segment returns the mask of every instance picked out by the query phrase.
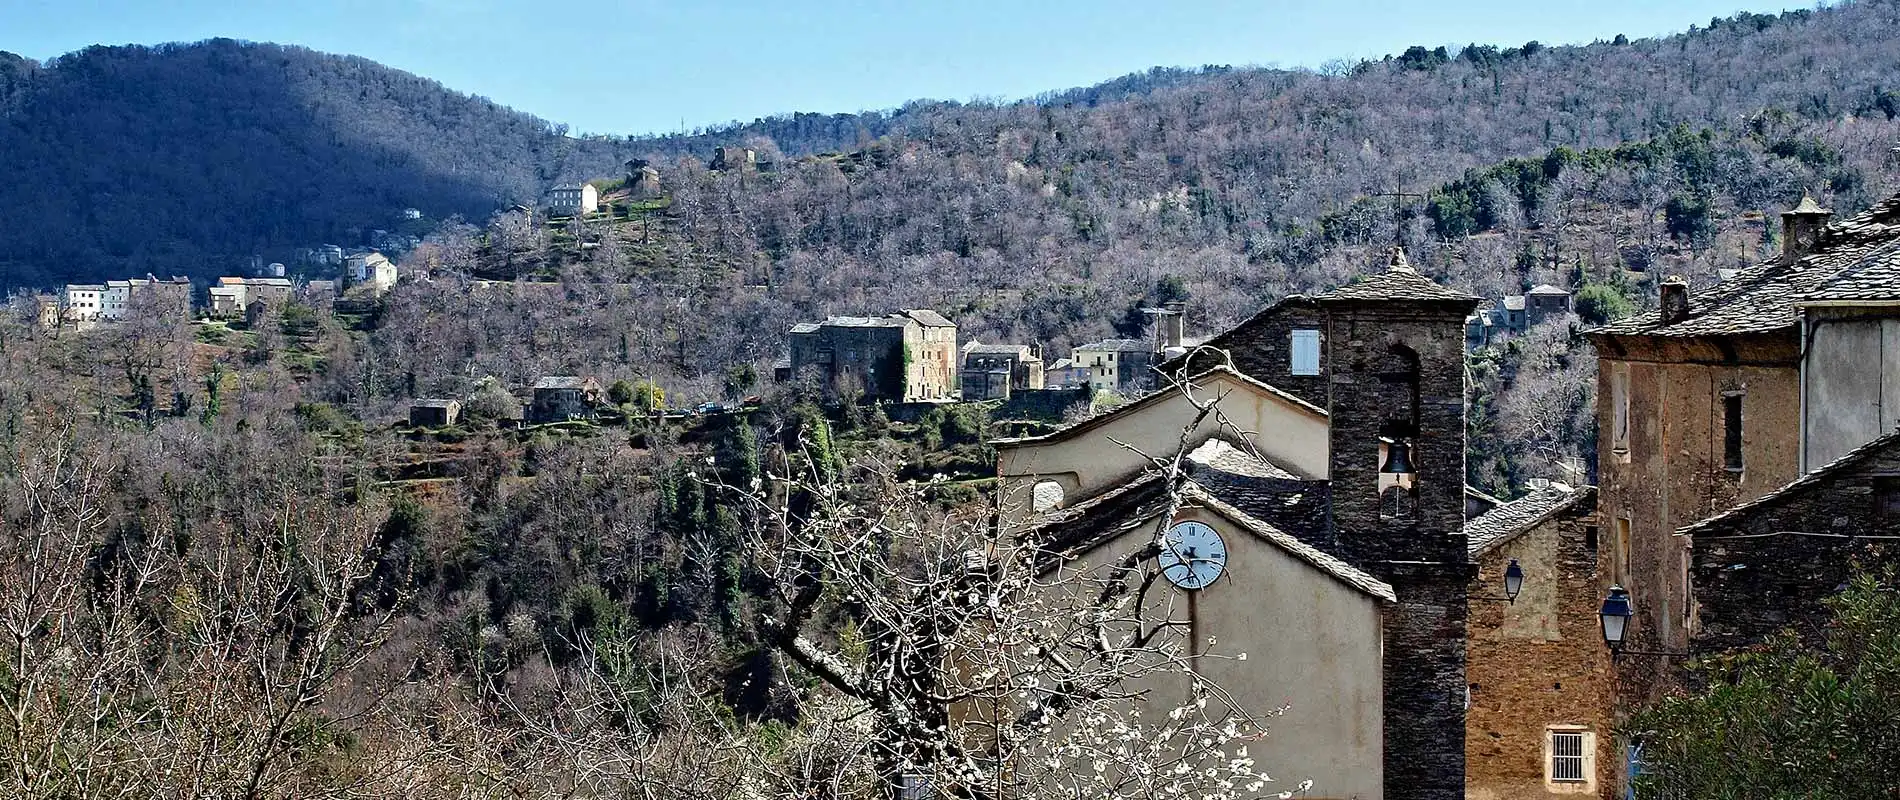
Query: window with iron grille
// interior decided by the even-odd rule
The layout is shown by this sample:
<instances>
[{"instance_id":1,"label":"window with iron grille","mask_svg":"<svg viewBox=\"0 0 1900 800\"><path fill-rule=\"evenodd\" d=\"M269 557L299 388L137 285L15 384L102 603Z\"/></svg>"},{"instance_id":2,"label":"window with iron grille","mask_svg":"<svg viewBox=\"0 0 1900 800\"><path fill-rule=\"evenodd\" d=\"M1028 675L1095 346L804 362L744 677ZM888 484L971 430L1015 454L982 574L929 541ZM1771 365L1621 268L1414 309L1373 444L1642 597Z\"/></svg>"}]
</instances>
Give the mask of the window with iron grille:
<instances>
[{"instance_id":1,"label":"window with iron grille","mask_svg":"<svg viewBox=\"0 0 1900 800\"><path fill-rule=\"evenodd\" d=\"M1558 731L1549 731L1551 759L1550 772L1552 782L1582 782L1586 781L1585 768L1585 734L1581 731Z\"/></svg>"}]
</instances>

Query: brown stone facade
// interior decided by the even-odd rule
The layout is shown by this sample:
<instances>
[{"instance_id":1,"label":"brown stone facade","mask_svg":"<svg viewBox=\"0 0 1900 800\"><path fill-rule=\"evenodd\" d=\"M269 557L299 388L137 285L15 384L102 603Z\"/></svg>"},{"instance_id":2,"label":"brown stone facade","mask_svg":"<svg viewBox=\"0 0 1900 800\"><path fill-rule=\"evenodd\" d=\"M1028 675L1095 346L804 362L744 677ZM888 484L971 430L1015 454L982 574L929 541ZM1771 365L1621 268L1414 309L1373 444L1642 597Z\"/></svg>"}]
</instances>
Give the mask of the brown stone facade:
<instances>
[{"instance_id":1,"label":"brown stone facade","mask_svg":"<svg viewBox=\"0 0 1900 800\"><path fill-rule=\"evenodd\" d=\"M1619 750L1615 742L1611 701L1614 668L1597 626L1598 587L1596 573L1599 540L1594 502L1580 502L1477 555L1479 574L1470 587L1466 678L1470 700L1466 715L1466 797L1472 800L1527 800L1558 797L1616 797ZM1582 782L1552 781L1549 749L1552 730L1584 732L1593 745ZM1511 603L1497 601L1503 595L1503 572L1514 558L1527 576L1521 594Z\"/></svg>"},{"instance_id":2,"label":"brown stone facade","mask_svg":"<svg viewBox=\"0 0 1900 800\"><path fill-rule=\"evenodd\" d=\"M1683 652L1697 623L1697 610L1690 597L1688 578L1689 538L1675 535L1680 528L1778 488L1799 476L1800 420L1798 342L1792 331L1719 337L1593 336L1599 356L1599 508L1602 540L1601 589L1617 582L1629 590L1635 611L1625 645L1630 650ZM1677 658L1633 656L1620 663L1623 700L1634 705L1653 698L1668 685ZM1731 458L1728 419L1734 406L1740 410L1739 465Z\"/></svg>"}]
</instances>

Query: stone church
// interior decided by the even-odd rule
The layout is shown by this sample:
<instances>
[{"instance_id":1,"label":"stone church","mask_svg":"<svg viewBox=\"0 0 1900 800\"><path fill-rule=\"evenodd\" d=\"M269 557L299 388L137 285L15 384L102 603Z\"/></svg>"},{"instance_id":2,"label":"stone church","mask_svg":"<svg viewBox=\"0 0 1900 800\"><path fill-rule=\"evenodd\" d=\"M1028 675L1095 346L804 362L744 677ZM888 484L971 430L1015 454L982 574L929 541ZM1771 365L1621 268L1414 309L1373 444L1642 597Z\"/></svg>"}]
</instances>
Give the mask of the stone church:
<instances>
[{"instance_id":1,"label":"stone church","mask_svg":"<svg viewBox=\"0 0 1900 800\"><path fill-rule=\"evenodd\" d=\"M1220 572L1201 583L1175 581L1173 591L1194 596L1168 613L1193 615L1194 647L1216 639L1222 652L1245 652L1248 660L1197 660L1198 669L1252 712L1284 710L1267 741L1252 750L1264 766L1314 781L1311 798L1457 798L1466 796L1467 643L1472 596L1506 591L1477 582L1480 562L1467 535L1464 321L1480 301L1421 276L1395 248L1386 269L1323 295L1285 299L1163 368L1183 383L1047 436L996 441L1003 521L1083 560L1099 548L1187 530L1224 548ZM1594 495L1568 490L1490 521L1482 546L1496 550ZM1182 454L1186 481L1161 468ZM1533 771L1543 752L1525 754Z\"/></svg>"}]
</instances>

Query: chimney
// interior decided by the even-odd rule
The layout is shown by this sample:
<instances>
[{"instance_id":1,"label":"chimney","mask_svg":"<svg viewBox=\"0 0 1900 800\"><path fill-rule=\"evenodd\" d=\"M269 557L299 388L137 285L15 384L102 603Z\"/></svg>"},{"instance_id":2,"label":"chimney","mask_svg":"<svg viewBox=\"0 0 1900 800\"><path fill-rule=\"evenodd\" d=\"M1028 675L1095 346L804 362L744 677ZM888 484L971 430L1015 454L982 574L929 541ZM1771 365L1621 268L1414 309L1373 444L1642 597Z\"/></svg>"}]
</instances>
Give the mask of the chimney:
<instances>
[{"instance_id":1,"label":"chimney","mask_svg":"<svg viewBox=\"0 0 1900 800\"><path fill-rule=\"evenodd\" d=\"M1782 248L1780 264L1793 264L1816 248L1823 230L1831 217L1831 211L1820 207L1809 195L1804 194L1796 207L1782 214Z\"/></svg>"},{"instance_id":2,"label":"chimney","mask_svg":"<svg viewBox=\"0 0 1900 800\"><path fill-rule=\"evenodd\" d=\"M1163 308L1167 312L1160 321L1165 330L1164 337L1164 348L1179 348L1183 346L1184 330L1184 315L1185 303L1181 301L1171 301L1163 304Z\"/></svg>"},{"instance_id":3,"label":"chimney","mask_svg":"<svg viewBox=\"0 0 1900 800\"><path fill-rule=\"evenodd\" d=\"M1672 325L1688 319L1690 312L1688 282L1680 276L1670 276L1660 284L1660 300L1661 322L1666 325Z\"/></svg>"}]
</instances>

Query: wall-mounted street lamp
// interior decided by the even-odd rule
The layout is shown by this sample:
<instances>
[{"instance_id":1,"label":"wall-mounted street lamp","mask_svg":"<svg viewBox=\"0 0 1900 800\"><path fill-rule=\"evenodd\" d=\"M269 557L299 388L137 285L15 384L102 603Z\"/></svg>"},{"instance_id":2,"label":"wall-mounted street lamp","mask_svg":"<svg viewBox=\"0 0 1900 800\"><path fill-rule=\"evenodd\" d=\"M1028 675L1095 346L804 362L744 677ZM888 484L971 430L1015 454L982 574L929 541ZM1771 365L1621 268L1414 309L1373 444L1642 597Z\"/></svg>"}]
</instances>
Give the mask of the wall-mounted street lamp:
<instances>
[{"instance_id":1,"label":"wall-mounted street lamp","mask_svg":"<svg viewBox=\"0 0 1900 800\"><path fill-rule=\"evenodd\" d=\"M1633 609L1628 590L1619 585L1612 585L1599 612L1599 616L1603 638L1611 652L1613 660L1622 655L1673 656L1685 656L1688 654L1676 652L1624 650L1624 643L1630 620L1633 616Z\"/></svg>"},{"instance_id":2,"label":"wall-mounted street lamp","mask_svg":"<svg viewBox=\"0 0 1900 800\"><path fill-rule=\"evenodd\" d=\"M1477 596L1468 599L1483 601L1501 601L1514 604L1515 599L1521 592L1524 582L1525 574L1517 559L1511 558L1504 573L1504 597L1491 597Z\"/></svg>"}]
</instances>

